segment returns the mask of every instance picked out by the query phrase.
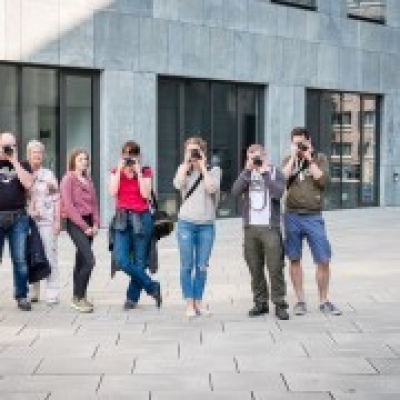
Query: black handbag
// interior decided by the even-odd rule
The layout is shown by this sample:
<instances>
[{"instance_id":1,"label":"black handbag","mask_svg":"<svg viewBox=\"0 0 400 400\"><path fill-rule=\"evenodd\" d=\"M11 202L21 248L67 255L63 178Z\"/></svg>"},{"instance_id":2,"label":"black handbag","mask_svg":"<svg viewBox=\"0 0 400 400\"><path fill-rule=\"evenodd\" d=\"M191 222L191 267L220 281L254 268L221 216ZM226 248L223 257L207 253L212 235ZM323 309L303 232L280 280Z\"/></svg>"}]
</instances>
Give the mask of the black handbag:
<instances>
[{"instance_id":1,"label":"black handbag","mask_svg":"<svg viewBox=\"0 0 400 400\"><path fill-rule=\"evenodd\" d=\"M174 220L166 211L159 210L158 206L158 202L155 195L154 191L152 189L151 194L151 204L153 223L153 234L157 240L158 240L171 234L174 228Z\"/></svg>"}]
</instances>

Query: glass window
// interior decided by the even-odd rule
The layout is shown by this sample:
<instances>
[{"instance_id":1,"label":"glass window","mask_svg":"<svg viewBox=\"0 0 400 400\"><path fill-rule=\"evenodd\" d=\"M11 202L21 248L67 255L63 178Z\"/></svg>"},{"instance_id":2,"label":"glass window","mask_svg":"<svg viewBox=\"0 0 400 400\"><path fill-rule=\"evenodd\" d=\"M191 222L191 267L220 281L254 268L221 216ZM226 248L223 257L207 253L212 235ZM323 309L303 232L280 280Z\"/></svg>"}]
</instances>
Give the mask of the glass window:
<instances>
[{"instance_id":1,"label":"glass window","mask_svg":"<svg viewBox=\"0 0 400 400\"><path fill-rule=\"evenodd\" d=\"M66 152L68 155L73 148L82 148L88 151L91 157L92 149L92 78L89 76L67 75L65 79L65 135L66 140L65 147Z\"/></svg>"},{"instance_id":2,"label":"glass window","mask_svg":"<svg viewBox=\"0 0 400 400\"><path fill-rule=\"evenodd\" d=\"M18 133L18 84L17 67L5 65L0 65L0 90L1 94L0 99L0 132L8 131L14 133Z\"/></svg>"},{"instance_id":3,"label":"glass window","mask_svg":"<svg viewBox=\"0 0 400 400\"><path fill-rule=\"evenodd\" d=\"M316 0L271 0L272 3L278 3L287 5L292 6L310 9L316 9Z\"/></svg>"},{"instance_id":4,"label":"glass window","mask_svg":"<svg viewBox=\"0 0 400 400\"><path fill-rule=\"evenodd\" d=\"M329 209L340 208L351 208L369 205L377 205L378 198L377 193L377 128L376 124L379 96L367 96L350 93L335 93L327 91L321 91L309 90L307 94L307 124L313 136L312 140L316 149L328 155L330 164L331 181L327 193L325 207Z\"/></svg>"},{"instance_id":5,"label":"glass window","mask_svg":"<svg viewBox=\"0 0 400 400\"><path fill-rule=\"evenodd\" d=\"M22 138L23 154L26 155L26 146L29 141L33 139L41 140L46 148L46 156L44 160L44 165L49 168L55 170L57 157L56 150L56 143L59 131L58 126L58 75L56 70L52 69L48 69L25 67L22 70Z\"/></svg>"},{"instance_id":6,"label":"glass window","mask_svg":"<svg viewBox=\"0 0 400 400\"><path fill-rule=\"evenodd\" d=\"M196 80L164 78L160 78L158 88L158 148L163 150L158 152L158 194L161 207L173 213L177 213L179 202L179 197L176 192L171 193L171 183L177 167L181 159L184 140L191 136L198 135L207 140L209 161L220 165L223 171L221 186L221 201L219 209L219 216L231 216L237 214L237 207L236 203L229 194L233 183L242 167L243 161L243 153L250 143L261 142L260 105L263 89L257 86L237 85L239 84Z\"/></svg>"},{"instance_id":7,"label":"glass window","mask_svg":"<svg viewBox=\"0 0 400 400\"><path fill-rule=\"evenodd\" d=\"M348 14L350 17L368 20L383 23L385 22L386 6L386 0L347 0Z\"/></svg>"}]
</instances>

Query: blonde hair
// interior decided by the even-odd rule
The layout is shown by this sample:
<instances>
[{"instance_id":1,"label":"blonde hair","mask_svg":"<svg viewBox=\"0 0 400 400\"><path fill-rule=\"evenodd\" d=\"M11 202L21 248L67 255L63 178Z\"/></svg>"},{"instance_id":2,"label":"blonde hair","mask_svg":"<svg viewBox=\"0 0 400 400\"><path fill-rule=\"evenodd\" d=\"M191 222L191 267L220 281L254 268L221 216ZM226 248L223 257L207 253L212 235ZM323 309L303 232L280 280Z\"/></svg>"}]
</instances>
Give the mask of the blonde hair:
<instances>
[{"instance_id":1,"label":"blonde hair","mask_svg":"<svg viewBox=\"0 0 400 400\"><path fill-rule=\"evenodd\" d=\"M189 144L194 144L199 146L202 152L207 153L207 142L201 138L199 137L191 137L187 139L184 144L184 147L185 151Z\"/></svg>"},{"instance_id":2,"label":"blonde hair","mask_svg":"<svg viewBox=\"0 0 400 400\"><path fill-rule=\"evenodd\" d=\"M27 154L34 148L39 148L44 154L45 150L45 147L43 143L37 140L30 140L27 145Z\"/></svg>"}]
</instances>

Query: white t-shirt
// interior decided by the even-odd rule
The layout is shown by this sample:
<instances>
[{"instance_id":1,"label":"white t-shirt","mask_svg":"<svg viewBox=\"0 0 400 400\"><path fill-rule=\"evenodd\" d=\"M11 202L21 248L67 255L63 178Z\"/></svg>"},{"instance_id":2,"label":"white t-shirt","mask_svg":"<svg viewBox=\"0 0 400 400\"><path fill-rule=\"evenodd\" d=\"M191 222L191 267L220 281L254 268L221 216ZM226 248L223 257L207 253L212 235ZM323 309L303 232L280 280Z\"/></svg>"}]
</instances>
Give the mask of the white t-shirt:
<instances>
[{"instance_id":1,"label":"white t-shirt","mask_svg":"<svg viewBox=\"0 0 400 400\"><path fill-rule=\"evenodd\" d=\"M261 174L255 171L251 171L251 179L249 189L249 200L250 204L249 217L249 221L250 225L270 225L270 200L268 188L265 187L265 182Z\"/></svg>"}]
</instances>

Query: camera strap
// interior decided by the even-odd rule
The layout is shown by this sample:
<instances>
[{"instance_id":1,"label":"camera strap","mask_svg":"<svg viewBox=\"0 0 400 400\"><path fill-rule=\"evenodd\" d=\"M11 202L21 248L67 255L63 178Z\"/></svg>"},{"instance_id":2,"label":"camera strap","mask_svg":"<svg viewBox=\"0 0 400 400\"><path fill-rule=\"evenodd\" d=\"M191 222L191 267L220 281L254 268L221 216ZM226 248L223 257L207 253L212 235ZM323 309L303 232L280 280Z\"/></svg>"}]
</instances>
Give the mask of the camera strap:
<instances>
[{"instance_id":1,"label":"camera strap","mask_svg":"<svg viewBox=\"0 0 400 400\"><path fill-rule=\"evenodd\" d=\"M307 160L304 160L304 161L294 174L289 177L286 186L287 191L290 187L295 181L301 172L308 168L308 164Z\"/></svg>"},{"instance_id":2,"label":"camera strap","mask_svg":"<svg viewBox=\"0 0 400 400\"><path fill-rule=\"evenodd\" d=\"M188 199L191 196L198 186L203 178L203 174L201 172L199 176L196 180L192 186L186 194L183 199L182 203Z\"/></svg>"}]
</instances>

